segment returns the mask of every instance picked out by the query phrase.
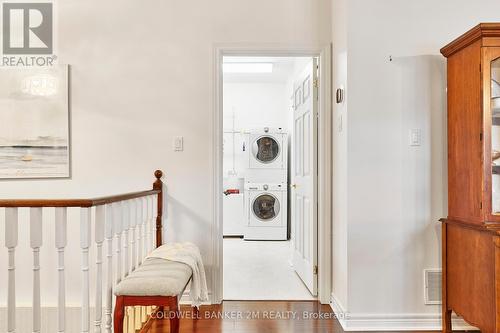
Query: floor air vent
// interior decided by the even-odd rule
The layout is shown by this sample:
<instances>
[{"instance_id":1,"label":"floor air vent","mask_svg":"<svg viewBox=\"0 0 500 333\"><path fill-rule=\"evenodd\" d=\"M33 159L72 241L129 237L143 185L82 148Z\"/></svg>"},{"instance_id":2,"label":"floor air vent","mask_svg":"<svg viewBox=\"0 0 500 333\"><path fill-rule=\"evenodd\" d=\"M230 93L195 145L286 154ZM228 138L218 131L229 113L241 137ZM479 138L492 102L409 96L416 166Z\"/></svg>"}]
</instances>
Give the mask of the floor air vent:
<instances>
[{"instance_id":1,"label":"floor air vent","mask_svg":"<svg viewBox=\"0 0 500 333\"><path fill-rule=\"evenodd\" d=\"M439 269L424 269L425 281L425 304L432 305L438 304L442 304L442 271Z\"/></svg>"}]
</instances>

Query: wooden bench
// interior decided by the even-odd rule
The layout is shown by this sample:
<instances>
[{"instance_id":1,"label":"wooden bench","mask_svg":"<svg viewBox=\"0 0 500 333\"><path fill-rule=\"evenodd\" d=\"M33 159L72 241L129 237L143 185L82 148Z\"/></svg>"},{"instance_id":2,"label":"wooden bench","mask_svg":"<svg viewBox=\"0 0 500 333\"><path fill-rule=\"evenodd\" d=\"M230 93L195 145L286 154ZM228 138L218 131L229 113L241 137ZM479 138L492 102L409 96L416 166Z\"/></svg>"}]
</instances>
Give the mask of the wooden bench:
<instances>
[{"instance_id":1,"label":"wooden bench","mask_svg":"<svg viewBox=\"0 0 500 333\"><path fill-rule=\"evenodd\" d=\"M182 263L156 258L148 258L138 267L120 282L116 285L114 292L116 298L114 314L114 333L123 333L123 324L126 306L158 306L161 312L166 306L169 310L170 328L171 333L179 333L179 301L192 276L192 269L187 265ZM153 190L159 190L157 207L156 228L156 247L162 246L162 192L163 184L161 180L162 172L158 170L154 173L157 179L153 185Z\"/></svg>"},{"instance_id":2,"label":"wooden bench","mask_svg":"<svg viewBox=\"0 0 500 333\"><path fill-rule=\"evenodd\" d=\"M178 333L179 329L179 301L192 276L192 269L187 265L182 263L156 258L148 258L140 266L118 284L115 289L116 301L114 315L114 333L123 333L124 310L126 306L157 306L169 309L170 329L171 333Z\"/></svg>"}]
</instances>

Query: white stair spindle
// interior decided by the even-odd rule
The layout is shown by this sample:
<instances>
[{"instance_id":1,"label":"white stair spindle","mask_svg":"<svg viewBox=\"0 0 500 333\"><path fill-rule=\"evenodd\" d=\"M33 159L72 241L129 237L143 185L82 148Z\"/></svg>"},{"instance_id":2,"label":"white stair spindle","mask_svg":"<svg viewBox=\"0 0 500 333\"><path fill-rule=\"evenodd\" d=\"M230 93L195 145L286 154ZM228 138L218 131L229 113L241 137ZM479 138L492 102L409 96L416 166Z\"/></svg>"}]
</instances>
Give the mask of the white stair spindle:
<instances>
[{"instance_id":1,"label":"white stair spindle","mask_svg":"<svg viewBox=\"0 0 500 333\"><path fill-rule=\"evenodd\" d=\"M137 224L136 215L136 202L135 200L131 200L129 206L129 216L130 230L131 236L130 234L131 262L131 267L130 271L131 271L135 270L136 266L137 251L136 250L136 228Z\"/></svg>"},{"instance_id":2,"label":"white stair spindle","mask_svg":"<svg viewBox=\"0 0 500 333\"><path fill-rule=\"evenodd\" d=\"M103 259L102 248L104 240L105 214L105 205L101 205L96 207L95 224L95 240L97 248L96 261L96 278L95 311L94 332L97 333L101 332L102 316L102 286L103 282L102 271L102 263Z\"/></svg>"},{"instance_id":3,"label":"white stair spindle","mask_svg":"<svg viewBox=\"0 0 500 333\"><path fill-rule=\"evenodd\" d=\"M32 333L39 333L41 329L41 311L40 288L40 259L39 252L42 245L42 215L43 211L41 207L30 208L30 245L33 251L33 301L32 308L33 312L32 325Z\"/></svg>"},{"instance_id":4,"label":"white stair spindle","mask_svg":"<svg viewBox=\"0 0 500 333\"><path fill-rule=\"evenodd\" d=\"M127 240L129 240L129 247L127 253L130 257L126 259L127 271L129 275L136 267L135 229L137 224L135 218L136 215L135 210L135 200L131 200L127 201L127 206L125 210L127 215L126 222L126 226L128 227L126 235ZM128 315L128 326L131 328L135 327L135 307L129 307L127 311Z\"/></svg>"},{"instance_id":5,"label":"white stair spindle","mask_svg":"<svg viewBox=\"0 0 500 333\"><path fill-rule=\"evenodd\" d=\"M7 317L7 333L14 333L16 330L16 310L15 277L15 250L18 244L18 208L5 208L5 220L6 224L5 229L5 245L8 249L8 287L7 294L8 292L7 309L8 312Z\"/></svg>"},{"instance_id":6,"label":"white stair spindle","mask_svg":"<svg viewBox=\"0 0 500 333\"><path fill-rule=\"evenodd\" d=\"M144 233L143 238L144 236L144 251L145 255L149 254L149 213L150 215L149 208L149 201L150 201L149 197L145 197L145 201L144 212L145 210L144 217Z\"/></svg>"},{"instance_id":7,"label":"white stair spindle","mask_svg":"<svg viewBox=\"0 0 500 333\"><path fill-rule=\"evenodd\" d=\"M150 196L149 198L148 205L148 239L148 253L152 252L154 240L153 230L153 208L154 196Z\"/></svg>"},{"instance_id":8,"label":"white stair spindle","mask_svg":"<svg viewBox=\"0 0 500 333\"><path fill-rule=\"evenodd\" d=\"M82 301L81 324L81 333L88 333L90 324L89 297L90 292L89 275L89 249L91 241L91 208L81 208L80 225L80 244L82 255L81 269L82 271Z\"/></svg>"},{"instance_id":9,"label":"white stair spindle","mask_svg":"<svg viewBox=\"0 0 500 333\"><path fill-rule=\"evenodd\" d=\"M58 268L57 266L58 274L58 332L65 332L65 313L66 309L65 300L65 264L64 253L67 242L67 208L63 207L55 208L55 244L58 254Z\"/></svg>"},{"instance_id":10,"label":"white stair spindle","mask_svg":"<svg viewBox=\"0 0 500 333\"><path fill-rule=\"evenodd\" d=\"M152 205L152 211L151 226L152 240L151 244L152 248L156 248L156 229L157 209L157 204L158 196L156 195L153 196Z\"/></svg>"},{"instance_id":11,"label":"white stair spindle","mask_svg":"<svg viewBox=\"0 0 500 333\"><path fill-rule=\"evenodd\" d=\"M112 324L113 290L113 258L112 260L113 252L113 208L111 205L107 205L105 209L106 218L105 219L105 237L107 245L107 253L106 257L107 261L107 271L106 294L105 323L105 328L107 333L112 333Z\"/></svg>"},{"instance_id":12,"label":"white stair spindle","mask_svg":"<svg viewBox=\"0 0 500 333\"><path fill-rule=\"evenodd\" d=\"M134 249L135 254L134 255L134 263L137 268L142 262L142 252L141 241L142 229L141 231L142 225L142 215L141 217L142 209L141 205L142 201L141 197L134 200L135 212L134 218L135 222L135 226L134 231L136 238ZM135 309L135 315L136 329L140 329L139 323L142 323L142 307L138 306Z\"/></svg>"},{"instance_id":13,"label":"white stair spindle","mask_svg":"<svg viewBox=\"0 0 500 333\"><path fill-rule=\"evenodd\" d=\"M130 220L129 203L130 202L126 201L123 204L122 210L123 222L123 230L125 238L123 243L124 265L124 277L128 276L130 272L129 247L129 238Z\"/></svg>"},{"instance_id":14,"label":"white stair spindle","mask_svg":"<svg viewBox=\"0 0 500 333\"><path fill-rule=\"evenodd\" d=\"M144 251L146 255L149 254L150 250L150 245L151 241L150 236L150 218L151 214L150 209L150 204L151 198L152 197L148 196L145 201L145 211L144 232L145 242L144 247Z\"/></svg>"},{"instance_id":15,"label":"white stair spindle","mask_svg":"<svg viewBox=\"0 0 500 333\"><path fill-rule=\"evenodd\" d=\"M123 224L122 203L114 203L113 206L113 218L115 230L116 240L116 257L117 267L115 283L117 284L121 281L122 277L122 254L121 256L122 240Z\"/></svg>"},{"instance_id":16,"label":"white stair spindle","mask_svg":"<svg viewBox=\"0 0 500 333\"><path fill-rule=\"evenodd\" d=\"M136 208L137 216L136 218L138 226L137 227L137 242L138 256L137 254L138 260L138 265L142 263L144 258L143 257L143 223L144 223L143 216L143 200L144 199L141 198L137 199Z\"/></svg>"},{"instance_id":17,"label":"white stair spindle","mask_svg":"<svg viewBox=\"0 0 500 333\"><path fill-rule=\"evenodd\" d=\"M136 240L137 256L137 265L142 264L143 260L143 246L144 242L143 237L143 202L144 198L139 198L135 200L136 202L136 212L135 219L137 224L136 228L137 242ZM135 312L136 329L141 327L143 322L143 311L144 307L136 307Z\"/></svg>"}]
</instances>

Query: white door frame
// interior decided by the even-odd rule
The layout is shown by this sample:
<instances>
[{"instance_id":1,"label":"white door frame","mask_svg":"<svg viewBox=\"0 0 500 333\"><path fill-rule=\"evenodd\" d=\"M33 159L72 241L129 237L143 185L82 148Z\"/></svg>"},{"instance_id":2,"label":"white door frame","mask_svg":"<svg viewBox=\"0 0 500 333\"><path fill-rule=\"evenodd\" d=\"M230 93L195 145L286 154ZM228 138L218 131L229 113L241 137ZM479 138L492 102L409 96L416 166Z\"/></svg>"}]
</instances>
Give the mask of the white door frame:
<instances>
[{"instance_id":1,"label":"white door frame","mask_svg":"<svg viewBox=\"0 0 500 333\"><path fill-rule=\"evenodd\" d=\"M223 134L223 81L222 64L224 56L289 56L304 56L319 57L320 70L319 77L319 112L318 135L318 300L324 304L330 303L332 273L331 269L332 265L332 172L332 111L331 96L332 58L331 45L321 48L278 45L266 45L225 44L213 46L214 103L212 111L212 138L210 155L211 159L212 179L212 204L214 224L212 230L212 259L213 265L211 269L211 303L216 304L221 303L223 299L223 223L222 215L223 209L222 193L223 189L223 155L222 150Z\"/></svg>"}]
</instances>

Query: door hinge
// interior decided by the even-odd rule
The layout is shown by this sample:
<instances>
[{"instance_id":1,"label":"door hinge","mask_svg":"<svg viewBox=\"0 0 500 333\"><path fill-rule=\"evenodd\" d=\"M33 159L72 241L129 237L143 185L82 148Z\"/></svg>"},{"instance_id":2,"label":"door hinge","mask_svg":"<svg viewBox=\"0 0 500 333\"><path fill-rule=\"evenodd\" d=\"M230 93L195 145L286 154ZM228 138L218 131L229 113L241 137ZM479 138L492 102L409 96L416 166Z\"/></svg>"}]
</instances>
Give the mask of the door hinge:
<instances>
[{"instance_id":1,"label":"door hinge","mask_svg":"<svg viewBox=\"0 0 500 333\"><path fill-rule=\"evenodd\" d=\"M314 265L313 270L313 274L316 275L318 274L318 266L316 265Z\"/></svg>"},{"instance_id":2,"label":"door hinge","mask_svg":"<svg viewBox=\"0 0 500 333\"><path fill-rule=\"evenodd\" d=\"M318 78L315 78L313 82L314 87L317 88L319 87L319 82Z\"/></svg>"},{"instance_id":3,"label":"door hinge","mask_svg":"<svg viewBox=\"0 0 500 333\"><path fill-rule=\"evenodd\" d=\"M484 140L483 139L483 134L481 131L480 136L480 141Z\"/></svg>"},{"instance_id":4,"label":"door hinge","mask_svg":"<svg viewBox=\"0 0 500 333\"><path fill-rule=\"evenodd\" d=\"M482 209L482 202L480 202L480 209Z\"/></svg>"}]
</instances>

